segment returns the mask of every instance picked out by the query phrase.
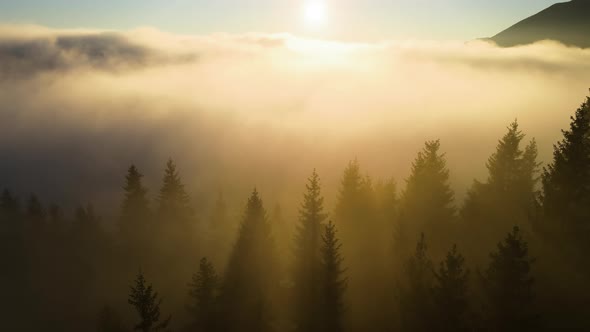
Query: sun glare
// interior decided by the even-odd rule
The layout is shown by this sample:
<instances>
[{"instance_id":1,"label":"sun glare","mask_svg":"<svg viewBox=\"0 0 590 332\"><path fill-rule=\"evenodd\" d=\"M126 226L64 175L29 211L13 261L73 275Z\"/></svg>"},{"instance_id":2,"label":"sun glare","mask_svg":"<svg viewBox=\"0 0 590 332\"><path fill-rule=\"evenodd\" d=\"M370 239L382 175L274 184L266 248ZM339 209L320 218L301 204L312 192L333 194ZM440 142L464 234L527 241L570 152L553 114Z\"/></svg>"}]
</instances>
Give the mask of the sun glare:
<instances>
[{"instance_id":1,"label":"sun glare","mask_svg":"<svg viewBox=\"0 0 590 332\"><path fill-rule=\"evenodd\" d=\"M327 9L325 3L321 1L313 1L307 3L304 8L304 18L307 25L311 27L318 27L322 25L326 22L327 16Z\"/></svg>"}]
</instances>

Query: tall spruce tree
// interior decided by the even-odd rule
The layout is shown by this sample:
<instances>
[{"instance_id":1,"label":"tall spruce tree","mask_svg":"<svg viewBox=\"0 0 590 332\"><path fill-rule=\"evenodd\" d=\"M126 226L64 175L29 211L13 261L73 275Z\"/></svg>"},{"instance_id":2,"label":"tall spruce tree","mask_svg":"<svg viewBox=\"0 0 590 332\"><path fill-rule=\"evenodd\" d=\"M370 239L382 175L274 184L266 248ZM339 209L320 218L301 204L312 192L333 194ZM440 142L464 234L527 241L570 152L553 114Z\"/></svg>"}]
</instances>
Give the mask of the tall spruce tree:
<instances>
[{"instance_id":1,"label":"tall spruce tree","mask_svg":"<svg viewBox=\"0 0 590 332\"><path fill-rule=\"evenodd\" d=\"M349 163L343 174L342 178L335 210L334 213L335 221L339 226L340 232L344 241L348 243L345 255L351 265L352 273L355 274L357 269L355 265L359 262L363 264L367 263L365 258L367 253L362 251L370 249L372 244L376 242L373 236L377 227L377 218L375 197L371 180L368 176L364 177L361 174L360 165L357 159Z\"/></svg>"},{"instance_id":2,"label":"tall spruce tree","mask_svg":"<svg viewBox=\"0 0 590 332\"><path fill-rule=\"evenodd\" d=\"M375 186L375 195L378 212L382 227L385 227L385 231L389 234L393 232L399 213L399 200L396 181L393 179L388 179L384 181L378 181Z\"/></svg>"},{"instance_id":3,"label":"tall spruce tree","mask_svg":"<svg viewBox=\"0 0 590 332\"><path fill-rule=\"evenodd\" d=\"M186 281L183 276L190 275L193 271L190 265L201 257L201 238L196 217L190 203L190 198L185 189L175 164L172 160L168 160L157 201L156 217L157 221L154 233L158 235L154 240L153 246L157 248L155 257L151 258L151 264L155 261L160 265L166 266L170 271L174 271L161 287L168 292L172 292L176 285Z\"/></svg>"},{"instance_id":4,"label":"tall spruce tree","mask_svg":"<svg viewBox=\"0 0 590 332\"><path fill-rule=\"evenodd\" d=\"M321 188L319 174L314 170L308 181L299 212L299 222L296 232L294 249L294 262L293 277L295 284L293 291L296 301L296 322L298 331L324 331L321 322L321 299L323 295L322 284L322 259L321 255L322 239L322 225L328 216L323 207L324 199L321 193Z\"/></svg>"},{"instance_id":5,"label":"tall spruce tree","mask_svg":"<svg viewBox=\"0 0 590 332\"><path fill-rule=\"evenodd\" d=\"M437 324L437 330L442 331L464 331L469 330L470 325L468 293L468 283L469 271L465 267L465 258L458 252L456 244L447 255L444 261L440 263L439 270L434 272L435 280L433 291L434 309L435 313L434 317Z\"/></svg>"},{"instance_id":6,"label":"tall spruce tree","mask_svg":"<svg viewBox=\"0 0 590 332\"><path fill-rule=\"evenodd\" d=\"M192 281L189 285L189 294L191 301L187 308L193 320L191 327L197 331L210 332L214 332L220 330L218 311L218 300L220 280L212 263L206 258L202 258L199 265L199 269L197 273L192 276Z\"/></svg>"},{"instance_id":7,"label":"tall spruce tree","mask_svg":"<svg viewBox=\"0 0 590 332\"><path fill-rule=\"evenodd\" d=\"M271 226L266 216L266 212L257 190L254 190L248 201L242 221L237 240L235 244L224 276L221 302L225 315L225 331L271 331L273 316L271 303L278 284L276 276L276 265L274 253L274 242L272 236Z\"/></svg>"},{"instance_id":8,"label":"tall spruce tree","mask_svg":"<svg viewBox=\"0 0 590 332\"><path fill-rule=\"evenodd\" d=\"M391 280L387 269L390 262L390 249L388 245L391 235L385 226L377 195L372 180L368 175L362 176L358 159L349 163L344 172L342 178L334 215L334 221L338 226L342 241L347 244L343 249L343 254L347 260L348 273L350 281L347 293L350 298L355 300L354 305L355 310L351 311L348 324L351 331L381 331L389 328L390 318L385 303L389 301L384 290L389 285Z\"/></svg>"},{"instance_id":9,"label":"tall spruce tree","mask_svg":"<svg viewBox=\"0 0 590 332\"><path fill-rule=\"evenodd\" d=\"M148 284L142 272L140 272L137 276L134 282L134 285L130 287L130 292L128 300L128 303L134 307L140 319L138 323L135 326L133 330L145 332L158 331L167 328L171 320L171 315L161 321L161 314L160 307L163 300L159 297L158 293L154 291L152 285Z\"/></svg>"},{"instance_id":10,"label":"tall spruce tree","mask_svg":"<svg viewBox=\"0 0 590 332\"><path fill-rule=\"evenodd\" d=\"M537 315L535 314L533 289L534 279L531 275L531 266L534 260L529 257L528 246L527 242L523 239L521 231L518 227L514 227L513 231L509 233L505 239L497 245L497 251L490 254L491 261L482 278L488 306L486 311L489 315L488 325L497 331L530 331L538 327Z\"/></svg>"},{"instance_id":11,"label":"tall spruce tree","mask_svg":"<svg viewBox=\"0 0 590 332\"><path fill-rule=\"evenodd\" d=\"M170 159L167 163L163 180L163 183L158 198L158 211L161 218L170 219L166 222L177 223L188 222L193 214L192 208L190 206L190 198L186 191L179 174L176 168L176 164Z\"/></svg>"},{"instance_id":12,"label":"tall spruce tree","mask_svg":"<svg viewBox=\"0 0 590 332\"><path fill-rule=\"evenodd\" d=\"M381 234L383 230L379 228L377 207L378 205L371 178L368 176L361 176L360 163L356 160L350 162L344 171L339 190L336 206L334 213L335 221L338 225L344 241L350 244L347 247L350 252L347 258L354 266L357 260L367 262L364 258L366 253L357 248L368 249L376 242L374 236L378 236L377 231Z\"/></svg>"},{"instance_id":13,"label":"tall spruce tree","mask_svg":"<svg viewBox=\"0 0 590 332\"><path fill-rule=\"evenodd\" d=\"M553 318L553 326L576 329L588 329L589 323L588 307L585 300L579 302L572 299L590 297L590 289L587 284L590 273L590 266L588 260L590 229L590 96L584 102L573 115L568 129L562 131L563 137L554 147L552 162L542 171L542 183L543 193L540 199L541 206L540 213L534 219L535 230L545 242L543 246L535 246L538 257L543 257L543 261L538 266L539 276L543 277L543 287L539 287L540 291L539 298L551 298L551 304L547 306L552 311L551 315L544 315Z\"/></svg>"},{"instance_id":14,"label":"tall spruce tree","mask_svg":"<svg viewBox=\"0 0 590 332\"><path fill-rule=\"evenodd\" d=\"M345 270L342 265L344 260L340 252L342 245L338 239L336 227L331 221L326 227L322 236L321 259L322 271L321 288L323 295L320 302L322 306L318 308L322 314L322 324L323 328L317 331L340 332L344 330L343 324L345 307L344 300L344 293L347 287L347 280L344 276Z\"/></svg>"},{"instance_id":15,"label":"tall spruce tree","mask_svg":"<svg viewBox=\"0 0 590 332\"><path fill-rule=\"evenodd\" d=\"M440 152L440 141L427 141L424 148L418 154L412 165L411 173L406 182L406 187L402 195L402 203L400 215L400 222L410 238L417 236L421 233L438 234L431 245L435 253L442 252L449 241L443 237L451 232L452 223L455 217L454 194L449 183L449 171L446 165L445 155Z\"/></svg>"},{"instance_id":16,"label":"tall spruce tree","mask_svg":"<svg viewBox=\"0 0 590 332\"><path fill-rule=\"evenodd\" d=\"M489 172L488 184L493 187L498 191L509 193L518 189L516 186L519 185L522 166L521 162L523 159L523 152L520 145L525 136L519 128L517 121L513 121L508 128L508 132L502 138L499 142L495 152L488 160L486 165Z\"/></svg>"},{"instance_id":17,"label":"tall spruce tree","mask_svg":"<svg viewBox=\"0 0 590 332\"><path fill-rule=\"evenodd\" d=\"M558 234L573 242L579 248L579 252L585 254L590 247L587 240L590 235L590 97L585 101L571 119L570 129L562 131L564 138L554 147L553 160L551 164L545 168L542 177L543 190L542 205L544 221L541 226L549 237L554 237Z\"/></svg>"},{"instance_id":18,"label":"tall spruce tree","mask_svg":"<svg viewBox=\"0 0 590 332\"><path fill-rule=\"evenodd\" d=\"M404 271L404 277L401 281L400 298L400 321L402 330L407 331L429 331L433 328L432 323L433 313L431 291L433 280L433 265L427 253L428 248L426 242L424 234L422 233L417 244L414 255L407 260Z\"/></svg>"},{"instance_id":19,"label":"tall spruce tree","mask_svg":"<svg viewBox=\"0 0 590 332\"><path fill-rule=\"evenodd\" d=\"M462 237L473 256L479 261L483 261L486 255L483 249L494 245L493 240L501 237L507 228L517 225L521 227L528 226L531 217L537 209L536 204L536 185L538 181L537 175L540 165L537 161L537 147L536 142L533 138L524 148L523 143L525 136L519 128L518 122L514 121L507 129L507 133L499 140L495 153L489 158L486 165L488 170L488 180L483 183L476 181L470 191L461 212L464 221L465 231Z\"/></svg>"},{"instance_id":20,"label":"tall spruce tree","mask_svg":"<svg viewBox=\"0 0 590 332\"><path fill-rule=\"evenodd\" d=\"M362 194L363 178L361 174L359 161L355 159L349 163L343 174L339 191L337 203L334 214L337 221L340 225L341 229L347 229L350 227L355 227L357 222L362 219L363 215L362 200Z\"/></svg>"},{"instance_id":21,"label":"tall spruce tree","mask_svg":"<svg viewBox=\"0 0 590 332\"><path fill-rule=\"evenodd\" d=\"M149 201L147 195L148 191L142 182L143 175L138 170L135 165L131 165L125 178L124 195L124 199L121 205L120 220L120 229L124 239L129 242L131 246L135 248L139 246L141 242L146 241L147 234L150 221L150 214Z\"/></svg>"}]
</instances>

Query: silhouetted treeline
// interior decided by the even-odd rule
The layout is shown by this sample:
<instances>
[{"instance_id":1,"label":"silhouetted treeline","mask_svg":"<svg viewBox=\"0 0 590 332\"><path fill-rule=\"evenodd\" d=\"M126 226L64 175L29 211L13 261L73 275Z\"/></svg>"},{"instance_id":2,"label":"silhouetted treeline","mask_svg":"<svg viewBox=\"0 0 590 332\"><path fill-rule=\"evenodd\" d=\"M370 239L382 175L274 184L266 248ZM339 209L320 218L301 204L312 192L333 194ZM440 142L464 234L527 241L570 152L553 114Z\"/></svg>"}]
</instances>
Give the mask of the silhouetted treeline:
<instances>
[{"instance_id":1,"label":"silhouetted treeline","mask_svg":"<svg viewBox=\"0 0 590 332\"><path fill-rule=\"evenodd\" d=\"M516 121L511 124L486 163L488 178L474 181L463 203L456 202L441 141L428 141L413 161L410 175L401 186L393 180L376 180L365 174L356 159L345 167L335 206L326 207L319 174L314 170L302 189L302 196L298 204L299 217L288 221L278 205L269 213L261 195L255 188L235 219L223 194L211 193L213 205L206 210L193 202L172 159L167 162L159 191L151 195L137 166L130 166L122 184L120 210L113 229L90 204L83 204L70 214L53 205L44 204L37 196L18 197L6 189L0 195L1 325L5 331L188 331L226 332L303 331L307 332L374 331L534 331L545 328L590 330L590 266L587 258L590 252L590 97L572 116L570 128L563 131L563 139L555 144L553 160L542 169L535 139L527 140Z\"/></svg>"}]
</instances>

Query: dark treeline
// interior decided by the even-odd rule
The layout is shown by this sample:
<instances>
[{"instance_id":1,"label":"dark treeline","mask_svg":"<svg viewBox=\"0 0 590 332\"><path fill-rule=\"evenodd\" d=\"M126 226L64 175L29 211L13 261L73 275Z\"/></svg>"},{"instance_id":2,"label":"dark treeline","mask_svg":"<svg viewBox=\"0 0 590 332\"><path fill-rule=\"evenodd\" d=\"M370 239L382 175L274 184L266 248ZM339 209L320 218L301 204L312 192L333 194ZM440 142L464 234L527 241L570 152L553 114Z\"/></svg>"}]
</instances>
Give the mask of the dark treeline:
<instances>
[{"instance_id":1,"label":"dark treeline","mask_svg":"<svg viewBox=\"0 0 590 332\"><path fill-rule=\"evenodd\" d=\"M317 331L531 331L547 328L590 330L590 265L587 258L590 250L590 97L573 115L571 125L555 145L553 160L543 168L537 158L536 140L528 140L516 122L510 124L487 163L488 178L474 182L463 204L456 203L440 141L429 141L417 155L403 189L393 180L375 180L364 174L358 161L351 161L344 171L335 207L325 206L320 177L314 170L302 191L298 219L289 223L278 205L269 212L256 188L249 196L239 219L233 218L224 196L214 192L216 203L204 212L195 208L173 161L168 161L159 191L152 195L144 185L142 173L134 166L129 167L122 189L120 210L115 229L109 228L89 203L79 207L71 217L57 206L43 204L37 196L19 197L4 189L0 198L1 327L7 331L206 331L210 332Z\"/></svg>"}]
</instances>

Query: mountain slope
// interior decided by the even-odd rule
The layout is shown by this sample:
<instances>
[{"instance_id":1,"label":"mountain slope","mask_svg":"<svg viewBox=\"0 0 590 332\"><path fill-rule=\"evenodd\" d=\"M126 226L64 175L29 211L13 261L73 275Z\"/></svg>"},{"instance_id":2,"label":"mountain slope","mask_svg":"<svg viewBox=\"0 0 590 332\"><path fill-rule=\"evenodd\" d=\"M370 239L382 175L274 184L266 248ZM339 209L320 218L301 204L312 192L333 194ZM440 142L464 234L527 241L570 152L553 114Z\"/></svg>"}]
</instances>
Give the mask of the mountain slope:
<instances>
[{"instance_id":1,"label":"mountain slope","mask_svg":"<svg viewBox=\"0 0 590 332\"><path fill-rule=\"evenodd\" d=\"M500 46L507 47L528 44L547 39L558 41L566 45L584 48L590 48L590 0L573 0L568 2L556 4L520 22L491 38L495 42Z\"/></svg>"}]
</instances>

